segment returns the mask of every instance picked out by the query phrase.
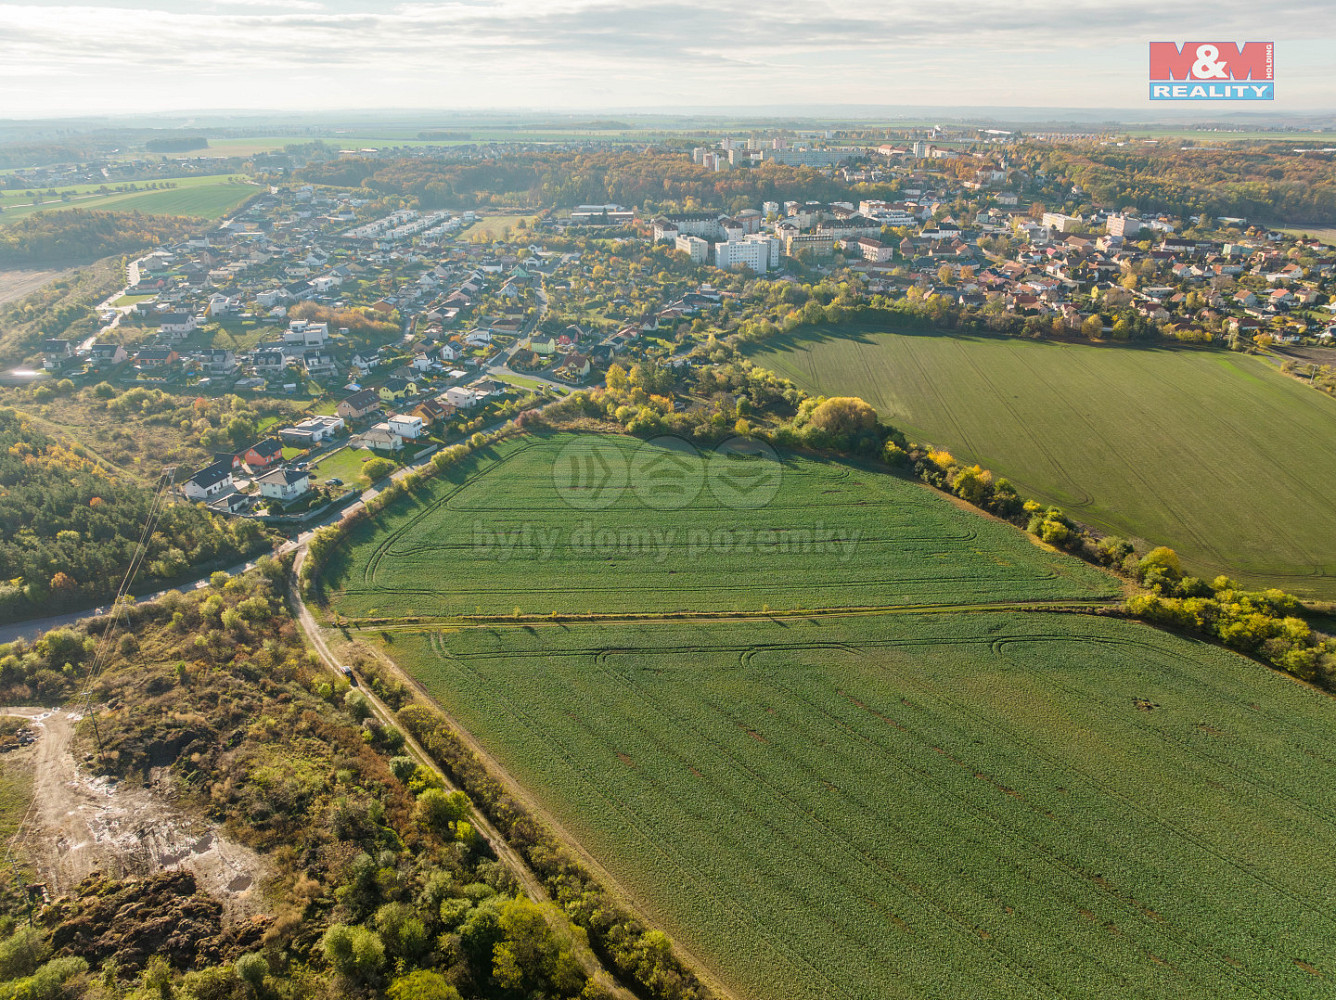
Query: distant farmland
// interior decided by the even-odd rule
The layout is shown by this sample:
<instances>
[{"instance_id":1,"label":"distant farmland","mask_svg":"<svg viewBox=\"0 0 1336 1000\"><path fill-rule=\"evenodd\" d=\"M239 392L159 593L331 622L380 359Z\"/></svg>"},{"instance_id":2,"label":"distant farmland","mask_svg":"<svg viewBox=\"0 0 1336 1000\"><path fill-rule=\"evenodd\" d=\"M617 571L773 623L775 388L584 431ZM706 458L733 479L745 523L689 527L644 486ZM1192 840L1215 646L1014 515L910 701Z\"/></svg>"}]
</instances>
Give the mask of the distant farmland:
<instances>
[{"instance_id":1,"label":"distant farmland","mask_svg":"<svg viewBox=\"0 0 1336 1000\"><path fill-rule=\"evenodd\" d=\"M1194 573L1208 578L1225 572L1252 585L1278 586L1305 597L1336 598L1336 402L1248 356L1212 352L1093 347L1002 339L900 334L841 329L823 331L759 351L754 359L814 392L862 395L909 435L990 467L1038 499L1058 505L1103 530L1176 548Z\"/></svg>"},{"instance_id":2,"label":"distant farmland","mask_svg":"<svg viewBox=\"0 0 1336 1000\"><path fill-rule=\"evenodd\" d=\"M5 209L0 216L0 225L37 213L79 208L113 211L138 211L147 214L181 215L212 219L220 218L238 204L257 193L260 188L225 175L180 178L169 181L176 187L164 189L97 193L95 186L81 185L55 190L70 193L68 202L54 199L33 205L24 192L10 190L0 197L0 205ZM150 182L134 182L142 187Z\"/></svg>"}]
</instances>

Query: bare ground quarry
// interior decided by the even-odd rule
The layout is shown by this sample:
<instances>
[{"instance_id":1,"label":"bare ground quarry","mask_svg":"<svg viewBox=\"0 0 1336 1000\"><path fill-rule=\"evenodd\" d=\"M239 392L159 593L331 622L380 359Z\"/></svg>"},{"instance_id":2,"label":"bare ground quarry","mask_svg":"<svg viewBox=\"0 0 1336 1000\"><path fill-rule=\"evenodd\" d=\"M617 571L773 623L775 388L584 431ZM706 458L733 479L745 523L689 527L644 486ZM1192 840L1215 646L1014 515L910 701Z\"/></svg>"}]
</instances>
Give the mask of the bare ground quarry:
<instances>
[{"instance_id":1,"label":"bare ground quarry","mask_svg":"<svg viewBox=\"0 0 1336 1000\"><path fill-rule=\"evenodd\" d=\"M19 299L39 289L65 272L65 269L25 270L21 269L15 270L0 269L0 305Z\"/></svg>"},{"instance_id":2,"label":"bare ground quarry","mask_svg":"<svg viewBox=\"0 0 1336 1000\"><path fill-rule=\"evenodd\" d=\"M255 852L226 838L214 824L192 815L177 803L166 769L154 769L147 785L140 787L89 774L76 760L71 743L79 716L69 711L34 708L4 708L2 713L27 718L37 738L32 745L13 752L17 764L26 756L33 769L33 798L17 836L17 852L31 859L52 896L67 892L95 871L115 878L140 877L181 868L193 873L199 888L220 901L229 920L252 916L264 906L259 885L265 874L265 864Z\"/></svg>"}]
</instances>

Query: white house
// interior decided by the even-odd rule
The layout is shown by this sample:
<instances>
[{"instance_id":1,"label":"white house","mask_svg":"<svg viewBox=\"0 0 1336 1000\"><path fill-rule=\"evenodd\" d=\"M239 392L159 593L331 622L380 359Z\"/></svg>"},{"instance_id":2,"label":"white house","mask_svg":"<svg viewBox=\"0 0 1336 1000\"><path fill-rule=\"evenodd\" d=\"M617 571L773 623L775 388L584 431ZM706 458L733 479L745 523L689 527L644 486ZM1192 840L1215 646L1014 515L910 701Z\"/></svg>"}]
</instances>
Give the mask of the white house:
<instances>
[{"instance_id":1,"label":"white house","mask_svg":"<svg viewBox=\"0 0 1336 1000\"><path fill-rule=\"evenodd\" d=\"M283 468L267 473L256 480L262 496L287 502L303 495L310 490L309 472Z\"/></svg>"},{"instance_id":2,"label":"white house","mask_svg":"<svg viewBox=\"0 0 1336 1000\"><path fill-rule=\"evenodd\" d=\"M207 312L209 316L216 317L233 313L239 310L240 304L237 299L221 294L215 294L210 297Z\"/></svg>"},{"instance_id":3,"label":"white house","mask_svg":"<svg viewBox=\"0 0 1336 1000\"><path fill-rule=\"evenodd\" d=\"M415 415L395 414L390 417L387 423L390 431L403 439L415 440L425 432L425 425L422 418Z\"/></svg>"},{"instance_id":4,"label":"white house","mask_svg":"<svg viewBox=\"0 0 1336 1000\"><path fill-rule=\"evenodd\" d=\"M164 313L159 316L159 329L162 334L186 335L197 329L198 325L194 314L184 313Z\"/></svg>"},{"instance_id":5,"label":"white house","mask_svg":"<svg viewBox=\"0 0 1336 1000\"><path fill-rule=\"evenodd\" d=\"M473 390L463 387L450 387L444 394L446 401L457 409L471 409L477 404L479 397Z\"/></svg>"},{"instance_id":6,"label":"white house","mask_svg":"<svg viewBox=\"0 0 1336 1000\"><path fill-rule=\"evenodd\" d=\"M285 344L320 347L325 345L329 337L328 323L316 323L304 320L291 320L288 330L283 333L282 338Z\"/></svg>"},{"instance_id":7,"label":"white house","mask_svg":"<svg viewBox=\"0 0 1336 1000\"><path fill-rule=\"evenodd\" d=\"M209 500L234 491L234 485L230 460L213 464L197 473L182 485L182 492L189 499L193 501Z\"/></svg>"},{"instance_id":8,"label":"white house","mask_svg":"<svg viewBox=\"0 0 1336 1000\"><path fill-rule=\"evenodd\" d=\"M374 425L361 435L363 445L374 450L387 451L400 451L403 447L404 439L393 432L387 422L381 422Z\"/></svg>"},{"instance_id":9,"label":"white house","mask_svg":"<svg viewBox=\"0 0 1336 1000\"><path fill-rule=\"evenodd\" d=\"M291 439L291 443L318 444L332 437L344 428L345 422L342 417L334 415L318 415L303 420L292 427L283 429L279 435L286 440Z\"/></svg>"}]
</instances>

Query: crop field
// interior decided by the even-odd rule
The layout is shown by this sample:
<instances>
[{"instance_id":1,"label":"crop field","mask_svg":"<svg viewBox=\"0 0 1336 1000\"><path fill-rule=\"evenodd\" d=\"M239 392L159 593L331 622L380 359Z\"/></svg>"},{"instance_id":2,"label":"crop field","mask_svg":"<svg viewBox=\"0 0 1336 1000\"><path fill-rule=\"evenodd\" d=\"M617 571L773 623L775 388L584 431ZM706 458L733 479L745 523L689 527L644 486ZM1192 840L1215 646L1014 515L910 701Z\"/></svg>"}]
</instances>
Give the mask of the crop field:
<instances>
[{"instance_id":1,"label":"crop field","mask_svg":"<svg viewBox=\"0 0 1336 1000\"><path fill-rule=\"evenodd\" d=\"M433 480L420 494L362 526L326 571L326 585L343 613L355 617L526 613L760 611L770 608L859 607L1098 599L1117 594L1119 582L1089 566L1035 545L1021 531L960 508L918 484L851 464L792 456L770 459L722 451L705 457L677 438L644 443L632 437L563 435L513 439Z\"/></svg>"},{"instance_id":2,"label":"crop field","mask_svg":"<svg viewBox=\"0 0 1336 1000\"><path fill-rule=\"evenodd\" d=\"M1336 761L1336 707L1330 699L1228 652L1127 622L1066 613L916 612L906 614L786 616L729 622L497 623L397 632L390 651L586 851L739 997L808 1000L883 998L1328 998L1336 968L1336 793L1323 777Z\"/></svg>"},{"instance_id":3,"label":"crop field","mask_svg":"<svg viewBox=\"0 0 1336 1000\"><path fill-rule=\"evenodd\" d=\"M1086 523L1126 537L1174 547L1190 570L1207 579L1224 572L1253 586L1276 586L1306 597L1336 599L1336 463L1330 459L1336 439L1336 402L1250 356L1223 353L1069 345L995 338L921 335L840 328L778 343L754 353L754 359L815 393L861 395L913 439L947 448L959 458L978 462L1011 479L1024 494L1061 506Z\"/></svg>"},{"instance_id":4,"label":"crop field","mask_svg":"<svg viewBox=\"0 0 1336 1000\"><path fill-rule=\"evenodd\" d=\"M11 222L35 213L80 208L111 211L139 211L148 214L178 215L217 219L241 202L257 193L260 188L225 175L179 178L171 181L176 187L170 189L99 193L90 184L55 189L70 193L70 200L50 199L33 205L24 192L13 191L6 193L0 200L4 210L0 223ZM138 182L141 186L150 182Z\"/></svg>"},{"instance_id":5,"label":"crop field","mask_svg":"<svg viewBox=\"0 0 1336 1000\"><path fill-rule=\"evenodd\" d=\"M1079 612L1116 594L1117 581L911 482L850 463L722 448L699 458L680 445L615 436L555 434L514 439L467 461L358 529L324 574L332 611L374 623L389 651L563 832L740 1000L1028 998L1325 998L1336 968L1336 792L1321 777L1336 761L1336 703L1238 655L1136 624ZM834 533L822 555L778 542L817 527ZM619 613L622 620L547 619L549 611ZM741 529L751 528L749 552L735 548Z\"/></svg>"}]
</instances>

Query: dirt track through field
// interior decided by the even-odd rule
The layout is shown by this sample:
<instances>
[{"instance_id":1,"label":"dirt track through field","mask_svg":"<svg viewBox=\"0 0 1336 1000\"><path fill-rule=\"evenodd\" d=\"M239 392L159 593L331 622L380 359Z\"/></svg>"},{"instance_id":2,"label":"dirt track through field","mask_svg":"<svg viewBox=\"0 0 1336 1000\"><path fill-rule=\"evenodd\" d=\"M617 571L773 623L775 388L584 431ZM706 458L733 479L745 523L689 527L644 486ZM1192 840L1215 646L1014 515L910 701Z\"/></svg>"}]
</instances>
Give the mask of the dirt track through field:
<instances>
[{"instance_id":1,"label":"dirt track through field","mask_svg":"<svg viewBox=\"0 0 1336 1000\"><path fill-rule=\"evenodd\" d=\"M77 764L70 745L79 716L74 713L34 708L5 708L3 714L26 717L39 735L34 746L19 752L32 756L34 799L18 841L19 852L30 857L54 895L65 892L96 870L115 877L147 875L157 871L184 868L195 874L200 888L221 901L231 919L260 912L263 904L258 885L266 870L263 861L252 851L225 838L211 822L191 817L171 801L173 794L163 771L146 787L129 787L114 779L91 776Z\"/></svg>"}]
</instances>

